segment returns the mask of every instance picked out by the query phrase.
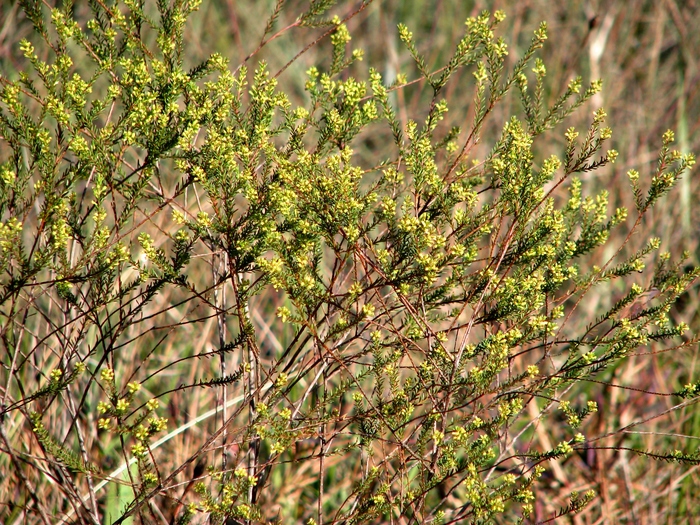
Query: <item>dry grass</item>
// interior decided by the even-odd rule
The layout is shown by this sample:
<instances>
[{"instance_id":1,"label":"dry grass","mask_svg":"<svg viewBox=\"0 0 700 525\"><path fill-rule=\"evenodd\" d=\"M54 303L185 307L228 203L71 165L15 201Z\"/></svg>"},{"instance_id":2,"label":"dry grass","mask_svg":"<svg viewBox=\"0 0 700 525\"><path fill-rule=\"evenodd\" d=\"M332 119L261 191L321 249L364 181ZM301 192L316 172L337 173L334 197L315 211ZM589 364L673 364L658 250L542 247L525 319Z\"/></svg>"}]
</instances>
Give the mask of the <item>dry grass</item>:
<instances>
[{"instance_id":1,"label":"dry grass","mask_svg":"<svg viewBox=\"0 0 700 525\"><path fill-rule=\"evenodd\" d=\"M606 108L622 160L604 175L584 181L588 192L608 187L613 205L633 207L625 173L631 166L639 169L642 178L651 172L663 130L675 128L680 150L700 152L700 76L696 53L700 46L700 11L696 2L635 0L551 2L544 0L478 2L417 1L378 1L349 22L354 46L365 49L365 63L355 67L359 75L369 63L380 67L388 78L402 71L415 78L410 58L398 41L395 24L402 21L420 36L419 46L433 64L441 64L457 39L464 19L484 9L504 9L508 15L502 31L512 45L510 59L514 62L540 20L549 22L550 41L543 51L553 96L574 75L605 80L603 95L593 103ZM155 522L171 522L184 503L194 500L190 479L207 476L204 465L240 464L239 447L246 439L237 432L247 424L243 416L231 427L224 452L220 440L204 447L206 440L220 428L222 413L187 425L226 400L243 396L243 386L220 390L189 386L222 373L213 352L229 327L219 328L216 312L232 289L214 289L212 282L221 272L216 254L201 253L191 266L190 280L207 293L199 297L169 290L144 307L137 322L113 340L106 336L118 312L94 312L98 319L92 329L82 332L87 319L69 318L39 284L14 306L16 312L36 312L13 328L20 331L18 359L27 361L24 377L15 377L10 393L7 367L20 368L2 355L0 394L7 404L21 401L20 391L31 392L46 381L45 374L76 348L98 348L107 343L122 386L136 379L147 389L139 399L162 398L170 429L180 429L156 450L160 470L170 473L196 455L203 458L186 466L167 488L167 496L154 500L147 514ZM537 520L546 520L567 504L568 493L593 488L600 495L583 515L565 518L573 523L673 524L700 521L696 492L700 482L698 467L656 461L620 446L649 451L666 450L682 436L690 449L700 444L700 414L692 403L673 411L678 399L667 395L698 376L697 349L663 350L652 344L601 377L601 384L581 385L581 395L596 395L600 410L582 431L600 447L552 466L537 500ZM0 472L10 471L8 447L20 451L30 464L41 454L33 440L26 440L28 410L41 410L54 435L66 440L78 438L90 458L101 458L101 472L110 472L124 461L120 448L97 431L95 406L105 394L92 387L55 406L27 406L4 415L0 440ZM227 54L234 67L257 48L271 2L206 1L187 32L192 64L214 50ZM50 509L66 508L53 484L65 484L68 478L58 465L48 465L42 470L20 468L28 477L0 479L0 522L8 525L43 521L31 510L35 498L49 512L43 523L54 523ZM694 263L698 258L699 189L696 176L683 180L679 190L654 210L649 225L662 240L662 248L676 254L687 248ZM303 507L316 503L304 500L305 486L316 482L316 471L297 467L293 459L318 453L314 442L296 448L292 460L274 471L264 505L270 520L278 514L301 516ZM0 9L0 72L18 71L25 67L16 43L31 32L16 2L4 2ZM268 356L278 355L294 334L280 333L275 315L280 299L272 290L256 298L251 307L252 320ZM265 47L253 60L266 59L272 72L282 69L320 30L292 29ZM472 74L464 70L445 96L452 101L446 125L459 124L471 118ZM304 69L328 56L315 47L285 70L279 80L286 93L303 101ZM326 464L328 482L335 484L336 498L349 493L362 463L351 466L332 456ZM155 207L138 211L131 241L142 231L171 231L171 210ZM95 506L108 509L103 523L117 515L132 493L118 488L119 479L129 481L125 473L99 493ZM694 289L672 311L673 320L689 322L692 332L700 333L700 299ZM396 93L400 118L417 117L426 93L416 84ZM480 154L484 156L506 116L518 108L514 100L491 119L493 127L485 131ZM357 149L368 164L383 156L384 146L365 133ZM533 426L528 437L534 450L551 450L553 430ZM200 209L200 197L191 191L172 205L195 215ZM294 22L302 2L291 1L275 26L280 29ZM618 298L622 290L609 289L609 296L591 297L591 311ZM66 489L80 496L101 480L96 477ZM243 357L232 354L226 368L229 373L242 364ZM570 123L582 127L590 118L581 112ZM164 177L160 184L171 188L176 183ZM239 408L235 403L224 412L228 417ZM64 411L64 406L82 407L77 412ZM549 147L560 148L554 133Z\"/></svg>"}]
</instances>

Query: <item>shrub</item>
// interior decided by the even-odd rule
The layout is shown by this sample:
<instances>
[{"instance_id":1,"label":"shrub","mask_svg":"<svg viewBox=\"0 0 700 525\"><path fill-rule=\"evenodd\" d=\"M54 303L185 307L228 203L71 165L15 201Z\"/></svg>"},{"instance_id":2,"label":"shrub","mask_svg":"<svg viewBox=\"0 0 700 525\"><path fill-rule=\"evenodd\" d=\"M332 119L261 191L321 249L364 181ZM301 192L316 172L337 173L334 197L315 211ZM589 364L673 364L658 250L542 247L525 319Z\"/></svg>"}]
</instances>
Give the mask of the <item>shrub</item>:
<instances>
[{"instance_id":1,"label":"shrub","mask_svg":"<svg viewBox=\"0 0 700 525\"><path fill-rule=\"evenodd\" d=\"M566 458L595 451L601 437L579 431L599 408L589 385L611 384L606 372L647 344L692 346L685 324L669 320L670 307L697 277L697 270L671 260L654 237L639 249L630 249L633 234L643 229L643 218L693 164L693 156L672 150L673 132L663 134L657 172L647 181L632 169L627 174L636 207L610 209L607 191L591 194L577 175L603 169L616 161L605 111L597 108L586 131L562 124L602 88L573 78L558 97L547 95L545 64L535 56L548 37L543 23L514 67L506 68L507 45L495 34L503 12L471 17L449 60L440 69L430 69L406 26L397 30L417 69L388 86L377 69L361 67L362 51L350 49L347 22L367 6L330 18L331 1L314 1L293 25L319 28L331 58L307 69L306 100L296 105L256 53L233 70L219 54L189 69L183 26L199 2L90 2L91 18L82 24L70 2L51 10L50 25L39 1L25 0L24 9L42 43L43 59L27 39L20 46L31 67L14 82L2 76L0 230L2 345L2 439L6 523L161 521L231 523L383 523L399 517L408 524L555 519L535 513L535 491L557 492L545 471L567 467ZM443 95L455 72L472 72L473 106L464 129L442 124L449 106ZM404 123L395 111L394 94L418 82L429 96L426 107ZM521 105L485 150L481 133L498 108L517 97ZM595 290L611 295L613 282L626 291L608 308L592 313L584 306ZM699 463L697 452L629 450L665 461ZM559 515L582 510L596 493L573 493ZM261 47L272 40L281 0L267 25ZM692 383L672 395L693 399L700 388ZM625 229L626 236L605 253L614 229ZM374 157L372 143L393 144Z\"/></svg>"}]
</instances>

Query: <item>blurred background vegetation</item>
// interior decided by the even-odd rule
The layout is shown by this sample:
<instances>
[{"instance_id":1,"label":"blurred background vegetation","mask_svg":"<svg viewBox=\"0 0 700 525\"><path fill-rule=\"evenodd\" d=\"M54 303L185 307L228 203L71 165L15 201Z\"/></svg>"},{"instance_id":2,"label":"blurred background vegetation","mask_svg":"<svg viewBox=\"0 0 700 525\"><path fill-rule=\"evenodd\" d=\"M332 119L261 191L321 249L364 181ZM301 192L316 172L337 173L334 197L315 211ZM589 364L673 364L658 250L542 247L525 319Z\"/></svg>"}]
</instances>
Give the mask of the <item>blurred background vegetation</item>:
<instances>
[{"instance_id":1,"label":"blurred background vegetation","mask_svg":"<svg viewBox=\"0 0 700 525\"><path fill-rule=\"evenodd\" d=\"M389 84L401 73L410 81L420 78L409 55L400 43L396 27L399 22L408 26L430 66L444 65L462 33L463 21L483 10L503 9L508 17L498 30L509 45L511 66L529 43L532 32L543 19L549 26L549 40L540 54L548 70L547 90L552 98L562 92L570 79L580 74L586 82L599 78L604 80L603 92L565 123L584 130L596 108L604 107L614 133L612 146L620 152L618 163L583 180L586 195L607 187L611 195L611 206L634 206L625 174L630 167L639 170L642 180L653 171L664 130L675 130L678 150L700 153L700 10L695 0L625 0L587 1L511 0L504 1L376 0L348 22L353 47L365 50L364 61L353 66L350 73L365 79L370 65L380 70ZM676 402L673 397L653 396L623 387L633 383L653 392L674 392L699 375L696 348L661 352L652 344L601 378L606 386L594 385L600 410L582 431L588 436L602 436L597 445L617 448L574 456L550 469L547 494L538 494L540 516L565 506L568 492L595 489L599 497L584 515L565 518L577 523L688 523L700 518L697 489L700 484L700 467L657 462L619 449L622 436L643 451L665 449L674 437L685 436L690 447L700 443L700 412L694 407L667 412ZM286 1L270 35L280 35L259 50L265 24L275 6L275 0L205 0L186 28L187 62L192 66L216 51L228 58L233 69L247 59L250 67L264 58L273 73L280 72L280 87L297 104L305 103L306 68L330 61L329 42L321 41L293 60L326 31L322 28L289 27L309 3L297 0ZM662 248L676 256L688 249L688 264L698 264L700 186L694 173L648 216L645 236L632 241L627 249L638 249L651 234L662 238ZM28 66L18 48L22 38L38 41L18 2L0 1L0 74L13 79ZM470 125L474 90L471 70L462 70L447 87L450 109L444 126ZM167 415L175 427L205 407L213 407L211 390L199 395L172 393ZM395 92L395 102L402 120L421 118L429 93L417 82ZM483 158L509 116L520 112L517 99L511 99L490 119L476 156ZM385 134L364 133L353 148L370 163L389 156L390 142L384 143ZM693 333L700 333L699 298L696 290L683 296L670 315L689 324ZM278 305L261 299L253 314L254 323L264 332ZM277 504L298 504L294 493L312 478L311 472L295 472L289 478L288 501L280 499ZM174 466L190 455L198 439L187 434L171 452ZM558 129L539 145L543 154L562 151L564 129ZM213 327L213 317L194 340L189 336L190 353L202 352ZM591 298L590 313L618 298L624 291L612 289ZM171 340L156 356L165 364L181 349ZM330 13L345 16L360 7L360 2L342 2ZM77 20L91 16L86 2L74 0ZM534 435L542 449L552 449L547 430ZM195 380L173 373L173 384ZM141 340L144 345L157 336L155 331ZM10 497L0 489L0 505ZM622 239L612 239L609 246L618 246ZM47 7L61 0L46 0Z\"/></svg>"}]
</instances>

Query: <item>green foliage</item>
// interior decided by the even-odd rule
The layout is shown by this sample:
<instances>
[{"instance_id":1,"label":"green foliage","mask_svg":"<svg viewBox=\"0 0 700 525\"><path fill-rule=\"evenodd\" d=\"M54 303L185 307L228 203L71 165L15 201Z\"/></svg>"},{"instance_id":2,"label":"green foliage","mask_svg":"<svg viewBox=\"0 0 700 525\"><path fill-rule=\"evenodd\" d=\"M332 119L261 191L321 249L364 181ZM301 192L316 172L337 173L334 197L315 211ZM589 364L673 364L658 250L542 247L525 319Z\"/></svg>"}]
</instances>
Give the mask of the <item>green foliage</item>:
<instances>
[{"instance_id":1,"label":"green foliage","mask_svg":"<svg viewBox=\"0 0 700 525\"><path fill-rule=\"evenodd\" d=\"M361 51L346 49L351 37L344 18L322 19L334 2L314 1L295 24L329 29L330 61L307 69L307 102L296 106L263 60L232 70L220 54L186 70L185 23L199 2L156 2L157 16L146 2L90 2L91 19L82 25L75 20L71 1L51 10L49 26L41 3L27 0L23 6L48 52L39 54L28 40L20 46L31 67L15 81L1 77L0 255L4 418L19 411L36 443L26 464L72 478L53 515L95 523L103 521L96 478L113 482L107 464L135 459L139 476L128 474L134 498L115 523L136 515L149 522L148 503L175 496L184 471L200 457L214 465L175 517L183 523L209 515L212 523L270 521L384 523L400 515L411 523L525 521L534 515L534 493L545 468L596 443L577 430L598 408L593 400L568 400L575 386L597 379L641 346L681 339L688 327L669 318L670 307L693 283L699 272L671 262L656 239L627 257L620 255L650 210L694 164L693 156L672 150L673 133L664 134L656 173L648 182L629 170L636 210L610 209L608 191L589 196L580 175L615 163L605 111L597 109L586 132L558 126L602 89L599 80L584 89L578 77L550 104L545 93L546 66L535 54L548 37L542 23L521 58L507 68L508 46L495 32L506 15L485 13L466 21L464 34L445 66L433 71L405 25L397 29L432 97L423 117L401 122L391 96L408 84L403 77L389 87L375 68L360 69ZM206 385L223 391L215 412L224 415L188 456L171 465L153 440L168 427L157 400L181 392L197 397ZM474 74L474 117L468 130L442 125L450 105L443 97L454 74L464 68ZM472 155L495 108L518 95L523 109L509 118L482 161ZM591 291L616 280L627 292L596 319L578 306ZM316 472L286 516L277 506L285 479L301 471ZM371 163L357 153L370 133L395 145L390 156ZM527 446L535 424L529 405L557 444L545 451ZM216 333L213 352L193 353L193 324ZM662 460L697 463L697 454L674 451L648 454ZM601 255L615 228L629 232L610 259ZM595 495L574 493L561 515L581 511ZM255 311L273 299L277 317L261 325ZM81 433L86 425L98 425L101 444L86 445ZM36 390L27 389L29 374L45 375L51 362L56 370ZM543 156L541 142L561 135L562 151ZM181 353L163 363L156 350L175 344ZM215 356L220 366L213 380L199 363ZM26 468L15 461L11 476L28 488ZM342 465L353 475L348 486L329 474ZM52 435L52 424L69 418L69 435ZM675 396L697 398L698 386L691 383ZM270 34L283 5L278 1L264 34ZM636 277L650 262L655 266L642 286ZM39 521L43 504L38 501L26 512ZM3 433L4 449L19 458L20 453ZM170 369L195 373L172 381ZM43 320L28 332L24 326L35 317Z\"/></svg>"}]
</instances>

